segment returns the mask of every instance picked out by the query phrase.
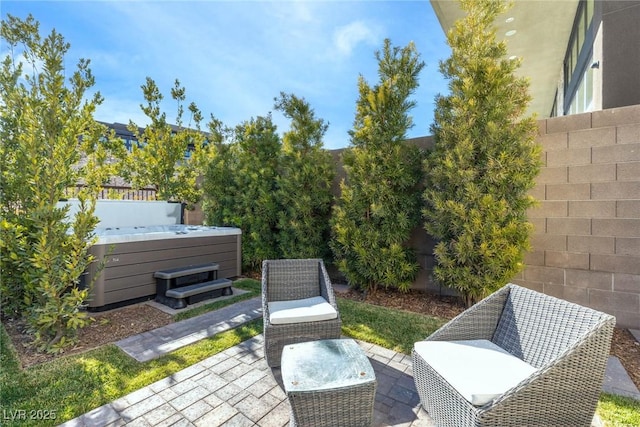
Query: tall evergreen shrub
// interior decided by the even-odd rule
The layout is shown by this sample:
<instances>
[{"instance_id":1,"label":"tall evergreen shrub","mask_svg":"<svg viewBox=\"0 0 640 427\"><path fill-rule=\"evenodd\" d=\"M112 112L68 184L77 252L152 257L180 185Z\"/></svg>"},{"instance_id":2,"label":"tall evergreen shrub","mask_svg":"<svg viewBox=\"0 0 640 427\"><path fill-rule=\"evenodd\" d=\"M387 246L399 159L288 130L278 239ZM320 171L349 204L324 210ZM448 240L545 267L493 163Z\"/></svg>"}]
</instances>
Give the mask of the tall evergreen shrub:
<instances>
[{"instance_id":1,"label":"tall evergreen shrub","mask_svg":"<svg viewBox=\"0 0 640 427\"><path fill-rule=\"evenodd\" d=\"M203 172L202 183L202 209L204 216L204 220L206 224L222 226L231 226L237 222L233 220L236 207L234 199L240 192L234 179L234 173L238 168L237 162L232 149L233 144L231 139L232 130L228 128L219 120L213 117L209 124L209 144L205 154L199 158L200 167Z\"/></svg>"},{"instance_id":2,"label":"tall evergreen shrub","mask_svg":"<svg viewBox=\"0 0 640 427\"><path fill-rule=\"evenodd\" d=\"M409 288L418 270L415 256L407 244L412 230L420 223L420 205L421 155L416 147L405 144L406 132L414 125L409 112L416 104L410 97L418 86L418 75L424 66L412 42L403 48L393 47L387 38L381 51L377 52L379 82L371 87L361 75L359 81L359 98L357 102L354 128L350 133L352 142L342 157L347 177L341 184L341 195L334 209L332 221L333 238L331 244L337 266L353 286L375 291L379 286L394 287L404 290Z\"/></svg>"},{"instance_id":3,"label":"tall evergreen shrub","mask_svg":"<svg viewBox=\"0 0 640 427\"><path fill-rule=\"evenodd\" d=\"M204 177L205 199L203 207L207 224L234 226L242 229L242 262L244 270L259 271L262 260L279 257L277 234L278 215L280 208L277 197L277 178L281 148L281 142L271 115L254 118L239 125L230 133L231 142L225 143L218 130L218 140L211 147L212 155Z\"/></svg>"},{"instance_id":4,"label":"tall evergreen shrub","mask_svg":"<svg viewBox=\"0 0 640 427\"><path fill-rule=\"evenodd\" d=\"M440 71L449 81L449 95L437 97L434 123L432 130L436 145L425 163L426 183L424 217L426 230L439 241L435 249L436 262L435 275L439 282L460 292L469 304L488 295L506 284L521 268L532 226L527 221L526 212L535 202L528 194L539 171L539 148L534 141L537 129L534 117L524 115L530 99L527 79L514 75L521 61L506 58L506 43L497 41L494 23L497 16L506 10L506 3L500 0L462 0L461 5L466 14L446 35L452 51L451 57L440 63Z\"/></svg>"},{"instance_id":5,"label":"tall evergreen shrub","mask_svg":"<svg viewBox=\"0 0 640 427\"><path fill-rule=\"evenodd\" d=\"M292 94L282 94L276 100L275 107L291 120L290 129L284 133L279 172L277 179L277 196L280 207L278 218L278 228L277 237L280 255L285 258L324 258L328 256L329 221L332 200L331 185L336 171L331 155L323 147L323 138L328 126L322 119L317 119L313 110L307 101Z\"/></svg>"}]
</instances>

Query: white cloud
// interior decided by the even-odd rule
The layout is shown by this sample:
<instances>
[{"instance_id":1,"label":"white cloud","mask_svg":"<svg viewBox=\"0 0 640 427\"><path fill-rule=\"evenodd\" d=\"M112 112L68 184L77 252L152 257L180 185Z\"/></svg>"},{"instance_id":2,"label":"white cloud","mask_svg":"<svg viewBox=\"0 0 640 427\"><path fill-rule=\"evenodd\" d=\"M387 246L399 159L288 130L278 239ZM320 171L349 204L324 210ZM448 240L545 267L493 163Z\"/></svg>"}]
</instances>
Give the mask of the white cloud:
<instances>
[{"instance_id":1,"label":"white cloud","mask_svg":"<svg viewBox=\"0 0 640 427\"><path fill-rule=\"evenodd\" d=\"M352 51L356 48L358 44L364 43L368 45L376 45L378 42L378 38L374 29L368 26L363 21L354 21L354 22L336 29L334 33L334 44L337 51L343 55L347 56L351 55Z\"/></svg>"}]
</instances>

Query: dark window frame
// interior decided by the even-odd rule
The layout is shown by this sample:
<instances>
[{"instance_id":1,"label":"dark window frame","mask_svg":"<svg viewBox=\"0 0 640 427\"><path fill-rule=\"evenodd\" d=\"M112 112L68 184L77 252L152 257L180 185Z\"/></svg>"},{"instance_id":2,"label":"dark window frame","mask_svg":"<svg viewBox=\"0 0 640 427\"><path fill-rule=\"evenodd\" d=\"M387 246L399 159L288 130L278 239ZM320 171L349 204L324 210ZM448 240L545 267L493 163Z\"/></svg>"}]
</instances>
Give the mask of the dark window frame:
<instances>
[{"instance_id":1,"label":"dark window frame","mask_svg":"<svg viewBox=\"0 0 640 427\"><path fill-rule=\"evenodd\" d=\"M601 19L595 19L602 14L598 13L600 6L598 0L580 0L577 9L567 47L563 64L564 82L564 94L563 111L564 115L568 114L573 101L587 67L592 65L588 63L592 55L593 45L595 38L596 29ZM589 18L589 11L587 7L589 1L592 1L593 8L590 22L586 22ZM572 63L572 57L573 51L578 48L579 50L575 63ZM584 39L582 35L578 34L581 27L581 21L585 30ZM582 40L581 45L578 46L578 40Z\"/></svg>"}]
</instances>

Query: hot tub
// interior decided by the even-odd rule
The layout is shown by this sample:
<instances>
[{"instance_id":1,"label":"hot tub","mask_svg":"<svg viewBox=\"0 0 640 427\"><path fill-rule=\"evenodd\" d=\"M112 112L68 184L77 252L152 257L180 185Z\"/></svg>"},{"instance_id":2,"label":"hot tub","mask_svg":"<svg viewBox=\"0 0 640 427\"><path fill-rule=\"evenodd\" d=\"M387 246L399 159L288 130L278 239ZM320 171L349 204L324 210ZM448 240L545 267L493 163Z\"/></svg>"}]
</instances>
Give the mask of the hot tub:
<instances>
[{"instance_id":1,"label":"hot tub","mask_svg":"<svg viewBox=\"0 0 640 427\"><path fill-rule=\"evenodd\" d=\"M231 278L241 275L241 232L239 228L198 226L174 224L166 225L113 227L102 227L95 230L97 241L88 251L96 258L83 277L83 282L87 284L94 280L92 296L88 302L89 310L100 311L152 298L156 293L155 272L163 270L213 262L219 265L218 278ZM98 268L101 260L105 260L104 269L99 273Z\"/></svg>"}]
</instances>

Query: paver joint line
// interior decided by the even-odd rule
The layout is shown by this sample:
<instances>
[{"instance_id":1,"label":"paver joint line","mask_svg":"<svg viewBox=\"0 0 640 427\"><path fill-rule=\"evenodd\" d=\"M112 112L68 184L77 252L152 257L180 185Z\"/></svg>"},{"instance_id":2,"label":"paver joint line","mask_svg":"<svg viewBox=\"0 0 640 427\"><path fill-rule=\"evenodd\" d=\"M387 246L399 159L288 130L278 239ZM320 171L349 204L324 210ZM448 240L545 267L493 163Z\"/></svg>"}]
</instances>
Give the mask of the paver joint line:
<instances>
[{"instance_id":1,"label":"paver joint line","mask_svg":"<svg viewBox=\"0 0 640 427\"><path fill-rule=\"evenodd\" d=\"M228 330L255 319L261 317L261 297L256 297L251 299L233 304L229 306L188 319L170 324L152 331L128 337L115 343L119 347L127 354L140 362L145 362L162 356L182 347L224 331Z\"/></svg>"},{"instance_id":2,"label":"paver joint line","mask_svg":"<svg viewBox=\"0 0 640 427\"><path fill-rule=\"evenodd\" d=\"M284 426L289 422L290 408L282 387L280 370L265 368L262 336L249 339L228 351L214 355L175 374L171 378L174 382L169 386L168 377L67 423L64 427L94 425L102 426L123 425L146 425L150 423L157 425L185 425L208 426L233 425L262 426ZM422 408L411 376L393 366L398 364L394 355L387 364L377 361L373 363L379 383L375 404L375 414L374 423L375 427L388 426L434 427L434 423ZM371 361L380 350L374 346L364 351ZM243 362L248 354L260 355L260 359L253 359L248 363ZM215 370L220 370L227 378L215 375ZM226 352L227 359L220 359ZM218 369L224 364L226 369Z\"/></svg>"}]
</instances>

